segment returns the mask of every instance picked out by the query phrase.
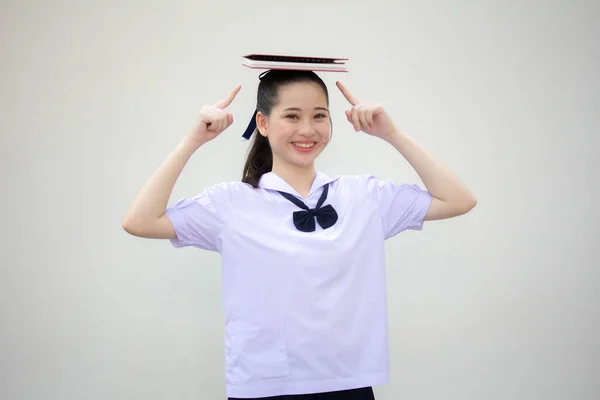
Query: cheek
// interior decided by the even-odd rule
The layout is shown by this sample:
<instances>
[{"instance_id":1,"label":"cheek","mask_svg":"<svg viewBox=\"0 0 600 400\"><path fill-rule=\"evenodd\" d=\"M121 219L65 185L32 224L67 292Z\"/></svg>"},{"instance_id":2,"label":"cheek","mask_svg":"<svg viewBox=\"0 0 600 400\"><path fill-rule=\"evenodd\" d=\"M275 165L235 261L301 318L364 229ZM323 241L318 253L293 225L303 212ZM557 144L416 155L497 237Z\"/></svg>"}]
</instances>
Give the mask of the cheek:
<instances>
[{"instance_id":1,"label":"cheek","mask_svg":"<svg viewBox=\"0 0 600 400\"><path fill-rule=\"evenodd\" d=\"M328 141L330 138L330 134L331 136L332 129L331 125L329 121L317 124L317 132L322 136L325 141Z\"/></svg>"},{"instance_id":2,"label":"cheek","mask_svg":"<svg viewBox=\"0 0 600 400\"><path fill-rule=\"evenodd\" d=\"M271 126L271 130L270 135L273 140L277 142L281 142L287 140L294 135L294 128L292 124L288 124L279 122Z\"/></svg>"}]
</instances>

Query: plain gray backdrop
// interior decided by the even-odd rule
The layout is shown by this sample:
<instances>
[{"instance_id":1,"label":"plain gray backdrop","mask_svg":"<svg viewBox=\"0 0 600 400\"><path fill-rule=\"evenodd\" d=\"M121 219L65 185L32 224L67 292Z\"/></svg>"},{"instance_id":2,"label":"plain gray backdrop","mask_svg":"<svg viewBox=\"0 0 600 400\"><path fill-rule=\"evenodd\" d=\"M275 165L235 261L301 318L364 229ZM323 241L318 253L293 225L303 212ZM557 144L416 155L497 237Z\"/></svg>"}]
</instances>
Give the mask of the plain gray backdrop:
<instances>
[{"instance_id":1,"label":"plain gray backdrop","mask_svg":"<svg viewBox=\"0 0 600 400\"><path fill-rule=\"evenodd\" d=\"M1 248L0 255L0 397L4 400L188 400L225 398L219 255L191 249L174 250L168 242L131 237L121 229L122 219L138 190L194 124L201 105L218 102L238 84L244 86L230 108L236 121L226 132L195 154L175 187L171 202L218 182L239 180L248 144L240 138L254 109L258 72L242 67L242 55L253 52L350 57L348 74L320 74L329 86L335 138L319 160L318 168L329 174L367 173L403 182L423 184L405 160L385 142L353 131L342 113L348 105L333 83L339 78L361 101L381 102L399 127L440 158L466 182L478 199L477 207L465 217L425 224L423 232L406 232L387 242L391 365L391 384L374 388L378 399L594 400L600 398L600 353L598 188L600 115L600 3L596 1L238 1L2 1L0 9Z\"/></svg>"}]
</instances>

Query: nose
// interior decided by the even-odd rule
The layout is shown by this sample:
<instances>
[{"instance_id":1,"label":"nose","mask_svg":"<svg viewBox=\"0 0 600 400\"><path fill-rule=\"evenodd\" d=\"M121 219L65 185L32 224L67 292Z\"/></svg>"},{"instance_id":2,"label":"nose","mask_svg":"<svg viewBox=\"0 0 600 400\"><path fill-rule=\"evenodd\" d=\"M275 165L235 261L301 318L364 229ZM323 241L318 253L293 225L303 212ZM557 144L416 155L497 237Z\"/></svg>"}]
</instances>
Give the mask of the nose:
<instances>
[{"instance_id":1,"label":"nose","mask_svg":"<svg viewBox=\"0 0 600 400\"><path fill-rule=\"evenodd\" d=\"M302 124L299 128L298 132L301 136L310 137L316 134L316 129L313 122L309 120L307 121L302 122Z\"/></svg>"}]
</instances>

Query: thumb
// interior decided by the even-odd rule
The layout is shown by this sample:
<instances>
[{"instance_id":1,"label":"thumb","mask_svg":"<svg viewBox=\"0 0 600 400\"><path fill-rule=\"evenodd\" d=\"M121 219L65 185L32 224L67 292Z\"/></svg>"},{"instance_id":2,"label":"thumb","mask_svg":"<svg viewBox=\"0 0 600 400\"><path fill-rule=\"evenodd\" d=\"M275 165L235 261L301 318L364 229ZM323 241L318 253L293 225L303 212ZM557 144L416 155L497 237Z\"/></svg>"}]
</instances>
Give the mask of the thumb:
<instances>
[{"instance_id":1,"label":"thumb","mask_svg":"<svg viewBox=\"0 0 600 400\"><path fill-rule=\"evenodd\" d=\"M347 118L348 121L352 123L352 112L349 110L345 110L345 114Z\"/></svg>"}]
</instances>

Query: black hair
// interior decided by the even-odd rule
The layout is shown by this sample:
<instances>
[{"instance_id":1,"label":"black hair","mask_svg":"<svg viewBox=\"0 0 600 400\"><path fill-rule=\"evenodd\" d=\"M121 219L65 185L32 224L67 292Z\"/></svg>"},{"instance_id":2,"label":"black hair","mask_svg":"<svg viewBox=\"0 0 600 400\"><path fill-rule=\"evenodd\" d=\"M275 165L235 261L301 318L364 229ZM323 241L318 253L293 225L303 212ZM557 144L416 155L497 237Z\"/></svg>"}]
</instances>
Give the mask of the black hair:
<instances>
[{"instance_id":1,"label":"black hair","mask_svg":"<svg viewBox=\"0 0 600 400\"><path fill-rule=\"evenodd\" d=\"M285 85L302 82L310 82L318 84L323 90L327 101L327 105L329 105L329 99L327 87L323 81L318 75L311 71L287 70L271 70L262 74L258 88L257 95L257 104L256 111L269 116L273 108L277 104L279 97L279 89ZM251 185L256 188L262 175L271 171L273 164L273 157L271 147L267 138L261 135L257 127L253 134L254 138L243 170L242 181Z\"/></svg>"}]
</instances>

